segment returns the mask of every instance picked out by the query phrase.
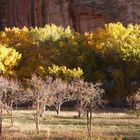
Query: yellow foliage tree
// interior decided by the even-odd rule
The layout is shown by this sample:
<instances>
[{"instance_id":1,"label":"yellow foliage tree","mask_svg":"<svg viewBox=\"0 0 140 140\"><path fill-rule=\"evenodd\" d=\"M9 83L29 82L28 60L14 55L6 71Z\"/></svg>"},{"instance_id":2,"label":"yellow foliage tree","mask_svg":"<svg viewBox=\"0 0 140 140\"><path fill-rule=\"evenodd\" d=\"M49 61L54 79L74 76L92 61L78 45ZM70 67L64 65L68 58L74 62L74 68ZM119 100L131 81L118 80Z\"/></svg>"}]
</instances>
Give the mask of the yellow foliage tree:
<instances>
[{"instance_id":1,"label":"yellow foliage tree","mask_svg":"<svg viewBox=\"0 0 140 140\"><path fill-rule=\"evenodd\" d=\"M76 68L72 69L67 68L66 66L62 66L52 65L52 66L48 68L48 71L50 75L57 77L59 77L65 80L70 81L74 79L80 78L83 74L83 73L82 69L78 67L76 70Z\"/></svg>"},{"instance_id":2,"label":"yellow foliage tree","mask_svg":"<svg viewBox=\"0 0 140 140\"><path fill-rule=\"evenodd\" d=\"M63 39L71 37L73 33L69 26L66 29L60 26L57 26L53 24L50 25L47 25L43 27L38 28L38 27L33 28L29 28L25 27L21 28L22 29L16 27L10 28L5 28L5 30L0 32L0 44L5 44L10 47L13 47L17 51L22 54L22 58L19 65L18 66L17 71L17 75L19 79L26 78L28 78L33 74L31 73L35 73L41 76L44 76L46 73L47 66L49 62L49 60L48 60L51 54L51 50L52 44L46 44L46 41L50 41L55 42L59 40L61 42ZM42 46L43 42L45 44Z\"/></svg>"},{"instance_id":3,"label":"yellow foliage tree","mask_svg":"<svg viewBox=\"0 0 140 140\"><path fill-rule=\"evenodd\" d=\"M62 40L66 38L68 38L72 37L73 33L69 26L66 29L61 26L57 26L54 24L50 24L52 25L47 25L44 27L39 27L31 28L30 35L33 39L35 44L37 44L41 42L44 42L50 40L56 42L54 41Z\"/></svg>"},{"instance_id":4,"label":"yellow foliage tree","mask_svg":"<svg viewBox=\"0 0 140 140\"><path fill-rule=\"evenodd\" d=\"M124 27L121 23L111 23L106 25L105 24L104 28L100 28L95 32L85 33L85 36L87 43L88 46L100 53L104 55L102 56L110 56L113 58L118 59L118 58L122 60L122 61L138 63L140 62L140 36L139 38L140 30L140 25L135 25L129 24L128 27Z\"/></svg>"},{"instance_id":5,"label":"yellow foliage tree","mask_svg":"<svg viewBox=\"0 0 140 140\"><path fill-rule=\"evenodd\" d=\"M0 45L0 73L3 74L13 74L13 69L16 64L17 66L17 64L21 57L21 53L20 55L17 51L16 53L16 50L12 48L9 48L5 45Z\"/></svg>"},{"instance_id":6,"label":"yellow foliage tree","mask_svg":"<svg viewBox=\"0 0 140 140\"><path fill-rule=\"evenodd\" d=\"M0 44L5 44L8 46L13 48L17 51L22 54L22 58L17 68L16 74L19 79L25 78L29 78L32 74L33 73L39 74L41 76L45 73L46 59L46 58L48 55L46 53L46 48L44 47L40 47L36 45L34 40L35 40L31 34L31 28L24 27L20 29L21 28L14 27L12 28L5 28L5 30L1 32L0 33Z\"/></svg>"},{"instance_id":7,"label":"yellow foliage tree","mask_svg":"<svg viewBox=\"0 0 140 140\"><path fill-rule=\"evenodd\" d=\"M132 81L137 79L139 74L140 68L139 70L140 58L140 25L134 25L130 24L126 27L122 25L124 24L118 23L111 23L106 25L102 28L97 29L95 32L85 33L86 42L88 47L94 50L99 56L103 58L106 71L109 73L111 78L112 78L113 84L112 84L114 88L111 88L113 93L117 92L118 93L114 95L117 100L118 96L117 98L118 94L120 99L121 99L125 96L130 94L134 88L132 86Z\"/></svg>"}]
</instances>

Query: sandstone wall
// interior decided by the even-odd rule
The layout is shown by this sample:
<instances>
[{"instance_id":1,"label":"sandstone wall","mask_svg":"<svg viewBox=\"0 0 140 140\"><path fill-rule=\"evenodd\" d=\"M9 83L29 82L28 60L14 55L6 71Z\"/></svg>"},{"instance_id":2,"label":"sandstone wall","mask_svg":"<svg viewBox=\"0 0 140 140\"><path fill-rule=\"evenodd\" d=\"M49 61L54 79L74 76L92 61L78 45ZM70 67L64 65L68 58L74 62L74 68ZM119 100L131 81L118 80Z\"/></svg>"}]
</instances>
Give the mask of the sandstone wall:
<instances>
[{"instance_id":1,"label":"sandstone wall","mask_svg":"<svg viewBox=\"0 0 140 140\"><path fill-rule=\"evenodd\" d=\"M43 26L48 23L54 23L58 25L66 26L70 25L73 29L77 31L82 32L93 30L94 30L98 27L102 26L106 23L111 22L117 22L119 21L125 24L125 25L132 22L133 23L140 23L140 0L0 0L0 29L7 27L18 26L16 27L31 26Z\"/></svg>"}]
</instances>

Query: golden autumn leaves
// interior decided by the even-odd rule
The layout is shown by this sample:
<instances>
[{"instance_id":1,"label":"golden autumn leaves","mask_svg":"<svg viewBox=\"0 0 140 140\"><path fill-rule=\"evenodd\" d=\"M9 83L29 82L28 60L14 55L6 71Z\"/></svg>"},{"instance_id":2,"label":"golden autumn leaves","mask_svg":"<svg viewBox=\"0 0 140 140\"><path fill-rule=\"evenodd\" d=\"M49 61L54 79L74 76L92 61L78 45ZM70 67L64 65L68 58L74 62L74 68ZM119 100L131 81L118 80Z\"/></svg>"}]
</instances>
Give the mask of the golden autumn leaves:
<instances>
[{"instance_id":1,"label":"golden autumn leaves","mask_svg":"<svg viewBox=\"0 0 140 140\"><path fill-rule=\"evenodd\" d=\"M4 74L16 75L19 78L24 78L22 77L28 78L33 74L31 73L36 73L42 76L50 73L50 67L48 70L48 66L52 66L52 70L58 69L57 67L61 68L61 73L68 74L68 76L66 79L70 76L76 77L77 75L81 76L82 70L84 68L77 68L83 66L86 62L89 56L87 56L88 51L94 51L100 55L104 58L109 58L111 60L116 59L114 60L120 59L123 61L135 63L139 63L140 57L140 25L129 25L128 27L124 27L121 23L111 23L106 25L102 28L98 28L95 32L90 32L83 34L76 33L69 28L71 27L64 28L60 26L57 26L53 24L42 27L29 28L25 27L21 29L15 27L11 28L5 28L5 30L0 32L0 72ZM65 62L63 65L64 59L65 55L69 58L65 58L67 60L71 63L70 70L65 67ZM77 57L75 63L72 58L72 57ZM54 56L58 60L51 61ZM53 65L57 61L57 65L61 65L61 67ZM16 73L14 67L14 66L16 66ZM63 62L61 63L61 56ZM74 67L79 69L73 69ZM69 67L69 64L66 65ZM55 48L59 48L58 50Z\"/></svg>"},{"instance_id":2,"label":"golden autumn leaves","mask_svg":"<svg viewBox=\"0 0 140 140\"><path fill-rule=\"evenodd\" d=\"M9 48L5 45L0 45L0 73L7 74L12 74L12 70L13 68L18 62L21 58L21 54L18 53L15 49L11 48Z\"/></svg>"},{"instance_id":3,"label":"golden autumn leaves","mask_svg":"<svg viewBox=\"0 0 140 140\"><path fill-rule=\"evenodd\" d=\"M88 45L103 55L112 55L113 57L118 57L124 61L129 62L139 63L140 57L140 25L135 25L129 24L128 27L124 27L121 23L111 23L109 24L104 26L104 28L100 28L98 29L93 33L94 32L89 33L85 33L85 37L87 38ZM116 59L118 58L114 58Z\"/></svg>"}]
</instances>

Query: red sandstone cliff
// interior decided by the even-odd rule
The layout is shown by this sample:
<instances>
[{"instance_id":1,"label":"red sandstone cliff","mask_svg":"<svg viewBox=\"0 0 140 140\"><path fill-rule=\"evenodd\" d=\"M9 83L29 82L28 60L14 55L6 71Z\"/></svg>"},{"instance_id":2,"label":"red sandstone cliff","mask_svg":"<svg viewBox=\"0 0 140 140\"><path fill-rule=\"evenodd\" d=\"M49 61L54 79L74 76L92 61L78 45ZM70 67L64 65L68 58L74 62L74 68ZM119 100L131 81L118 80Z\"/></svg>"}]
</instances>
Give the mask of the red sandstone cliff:
<instances>
[{"instance_id":1,"label":"red sandstone cliff","mask_svg":"<svg viewBox=\"0 0 140 140\"><path fill-rule=\"evenodd\" d=\"M95 30L96 28L101 26L106 23L111 22L115 22L119 21L125 24L132 22L133 23L140 23L140 1L138 0L0 0L0 28L16 26L20 27L27 26L42 26L48 23L54 23L58 25L66 26L69 25L77 31L82 32L86 31Z\"/></svg>"}]
</instances>

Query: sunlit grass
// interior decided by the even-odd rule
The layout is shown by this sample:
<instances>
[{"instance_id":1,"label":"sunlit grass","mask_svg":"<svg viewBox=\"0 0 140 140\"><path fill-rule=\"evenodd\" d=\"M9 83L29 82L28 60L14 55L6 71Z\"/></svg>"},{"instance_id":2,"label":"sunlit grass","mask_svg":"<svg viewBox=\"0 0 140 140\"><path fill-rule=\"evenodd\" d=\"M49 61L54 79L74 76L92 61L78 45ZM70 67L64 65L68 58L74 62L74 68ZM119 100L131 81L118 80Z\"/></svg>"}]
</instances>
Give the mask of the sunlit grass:
<instances>
[{"instance_id":1,"label":"sunlit grass","mask_svg":"<svg viewBox=\"0 0 140 140\"><path fill-rule=\"evenodd\" d=\"M68 136L68 137L72 137L73 136L80 139L86 139L86 117L79 118L75 117L77 116L77 112L70 112L62 111L60 116L56 116L56 112L52 111L47 111L41 121L41 125L40 126L41 130L41 134L37 135L35 131L35 126L33 118L33 111L25 110L21 110L17 111L14 111L14 115L15 119L14 127L10 127L10 120L8 117L4 117L3 122L4 130L4 134L8 133L7 132L11 133L13 132L15 134L20 135L25 138L26 137L32 137L36 136L36 138L41 139L38 137L52 137L56 139L56 137L60 138ZM140 120L138 119L134 119L130 116L129 116L124 113L94 113L93 116L93 129L95 134L115 136L128 137L135 137L136 139L140 138Z\"/></svg>"}]
</instances>

